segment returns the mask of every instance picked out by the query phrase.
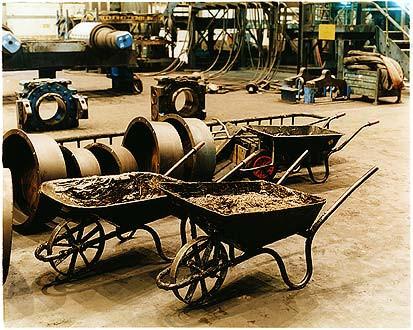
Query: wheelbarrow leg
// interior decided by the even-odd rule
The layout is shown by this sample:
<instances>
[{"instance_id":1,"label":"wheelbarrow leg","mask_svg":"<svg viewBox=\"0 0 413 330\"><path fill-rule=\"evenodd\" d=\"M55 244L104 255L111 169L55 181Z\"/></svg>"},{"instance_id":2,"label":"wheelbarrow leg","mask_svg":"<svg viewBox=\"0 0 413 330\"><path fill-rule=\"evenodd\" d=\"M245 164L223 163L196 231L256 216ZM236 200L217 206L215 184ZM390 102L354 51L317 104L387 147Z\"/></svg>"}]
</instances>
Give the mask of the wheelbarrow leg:
<instances>
[{"instance_id":1,"label":"wheelbarrow leg","mask_svg":"<svg viewBox=\"0 0 413 330\"><path fill-rule=\"evenodd\" d=\"M146 225L143 225L136 229L139 230L141 229L147 231L152 236L155 246L157 250L158 255L164 260L168 262L172 262L172 258L167 257L164 253L162 247L161 241L159 236L156 231L152 228Z\"/></svg>"},{"instance_id":2,"label":"wheelbarrow leg","mask_svg":"<svg viewBox=\"0 0 413 330\"><path fill-rule=\"evenodd\" d=\"M313 273L312 254L311 248L312 248L313 235L307 238L305 242L305 248L306 268L306 272L304 276L300 282L296 284L291 281L289 277L283 260L281 256L274 250L269 248L265 248L261 249L261 253L265 253L269 254L274 258L277 263L280 270L281 275L284 282L290 289L294 290L298 290L303 288L307 285L311 278Z\"/></svg>"},{"instance_id":3,"label":"wheelbarrow leg","mask_svg":"<svg viewBox=\"0 0 413 330\"><path fill-rule=\"evenodd\" d=\"M326 182L329 176L329 156L331 155L327 155L324 160L324 167L325 169L324 176L320 179L315 178L311 167L311 163L306 166L310 179L313 183L320 184Z\"/></svg>"}]
</instances>

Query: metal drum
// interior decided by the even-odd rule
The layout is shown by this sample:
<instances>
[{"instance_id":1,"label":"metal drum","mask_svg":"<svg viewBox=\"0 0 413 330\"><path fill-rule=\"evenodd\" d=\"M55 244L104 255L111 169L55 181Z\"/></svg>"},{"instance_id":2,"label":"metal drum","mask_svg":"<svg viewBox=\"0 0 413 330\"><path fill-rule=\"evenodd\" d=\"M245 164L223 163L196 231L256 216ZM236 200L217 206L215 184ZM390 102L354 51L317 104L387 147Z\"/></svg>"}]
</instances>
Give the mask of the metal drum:
<instances>
[{"instance_id":1,"label":"metal drum","mask_svg":"<svg viewBox=\"0 0 413 330\"><path fill-rule=\"evenodd\" d=\"M216 149L212 135L207 125L201 120L194 118L183 118L175 114L170 114L162 117L161 121L171 123L179 133L181 139L185 154L201 141L205 142L204 147L197 152L191 159L186 162L184 166L185 170L185 180L208 181L212 179L215 170L216 162Z\"/></svg>"},{"instance_id":2,"label":"metal drum","mask_svg":"<svg viewBox=\"0 0 413 330\"><path fill-rule=\"evenodd\" d=\"M6 168L3 168L3 254L2 258L3 266L3 284L5 283L8 274L9 268L11 251L12 239L12 233L13 211L13 195L12 178L10 170Z\"/></svg>"},{"instance_id":3,"label":"metal drum","mask_svg":"<svg viewBox=\"0 0 413 330\"><path fill-rule=\"evenodd\" d=\"M157 122L149 121L143 117L137 117L130 122L123 139L122 145L132 152L136 160L141 171L159 173L163 174L170 168L180 159L184 156L184 151L180 137L174 126L166 122ZM176 169L172 175L175 178L182 179L185 171L183 166Z\"/></svg>"},{"instance_id":4,"label":"metal drum","mask_svg":"<svg viewBox=\"0 0 413 330\"><path fill-rule=\"evenodd\" d=\"M18 129L12 129L5 133L3 140L3 166L10 169L12 177L14 196L14 212L13 227L19 231L28 231L38 228L39 224L52 218L56 215L51 208L40 197L40 187L43 182L50 180L67 177L65 162L61 151L58 144L50 136L43 134L27 134L23 131Z\"/></svg>"},{"instance_id":5,"label":"metal drum","mask_svg":"<svg viewBox=\"0 0 413 330\"><path fill-rule=\"evenodd\" d=\"M134 156L129 150L124 147L120 146L103 144L104 143L91 143L84 147L87 149L95 156L98 161L102 175L119 174L129 172L133 172L138 170L138 166Z\"/></svg>"},{"instance_id":6,"label":"metal drum","mask_svg":"<svg viewBox=\"0 0 413 330\"><path fill-rule=\"evenodd\" d=\"M67 171L67 178L73 178L84 177L96 175L101 175L101 171L99 163L97 159L91 151L87 149L83 148L69 148L64 146L60 146L62 152L64 157Z\"/></svg>"}]
</instances>

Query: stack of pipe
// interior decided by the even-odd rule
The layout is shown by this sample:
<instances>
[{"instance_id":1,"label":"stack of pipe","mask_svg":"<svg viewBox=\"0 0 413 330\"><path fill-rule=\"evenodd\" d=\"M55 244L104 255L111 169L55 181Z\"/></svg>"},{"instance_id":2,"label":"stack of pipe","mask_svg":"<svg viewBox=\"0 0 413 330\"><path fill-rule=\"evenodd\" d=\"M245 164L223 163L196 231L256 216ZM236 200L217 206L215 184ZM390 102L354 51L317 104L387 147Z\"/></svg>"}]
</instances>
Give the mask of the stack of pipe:
<instances>
[{"instance_id":1,"label":"stack of pipe","mask_svg":"<svg viewBox=\"0 0 413 330\"><path fill-rule=\"evenodd\" d=\"M182 118L177 115L169 115L164 117L162 122L149 121L142 117L137 117L131 121L123 138L122 145L109 145L101 143L91 143L82 148L73 148L60 145L52 138L45 134L30 134L18 129L13 129L5 133L3 140L3 166L10 169L12 177L14 196L13 206L14 210L13 227L20 232L27 233L39 230L42 224L56 217L59 211L58 206L40 193L40 188L43 182L56 179L83 177L97 175L110 175L138 171L159 173L163 174L180 160L187 153L201 142L205 143L202 149L192 156L181 166L174 171L171 177L192 181L207 181L212 179L216 163L216 150L212 135L206 124L202 120L191 118Z\"/></svg>"},{"instance_id":2,"label":"stack of pipe","mask_svg":"<svg viewBox=\"0 0 413 330\"><path fill-rule=\"evenodd\" d=\"M93 143L83 148L72 148L64 146L59 146L55 140L46 134L28 134L18 129L13 129L5 133L3 140L3 166L11 169L14 193L14 212L13 227L20 232L29 232L39 229L39 224L49 221L56 216L58 209L40 194L40 187L43 182L56 179L83 177L95 175L118 174L137 171L137 164L133 156L126 148L119 146L106 145L102 143Z\"/></svg>"}]
</instances>

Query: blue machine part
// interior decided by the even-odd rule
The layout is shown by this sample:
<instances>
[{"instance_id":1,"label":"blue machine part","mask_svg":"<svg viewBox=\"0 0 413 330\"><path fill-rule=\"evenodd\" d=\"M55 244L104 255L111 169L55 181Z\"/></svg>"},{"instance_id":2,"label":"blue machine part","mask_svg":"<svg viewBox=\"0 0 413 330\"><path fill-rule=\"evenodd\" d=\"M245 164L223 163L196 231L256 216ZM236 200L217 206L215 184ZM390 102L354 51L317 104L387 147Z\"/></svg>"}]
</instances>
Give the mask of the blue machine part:
<instances>
[{"instance_id":1,"label":"blue machine part","mask_svg":"<svg viewBox=\"0 0 413 330\"><path fill-rule=\"evenodd\" d=\"M7 52L11 54L13 54L17 52L21 47L21 43L11 32L3 30L2 33L2 48Z\"/></svg>"},{"instance_id":2,"label":"blue machine part","mask_svg":"<svg viewBox=\"0 0 413 330\"><path fill-rule=\"evenodd\" d=\"M315 103L315 99L316 89L305 86L304 87L304 103L307 104Z\"/></svg>"},{"instance_id":3,"label":"blue machine part","mask_svg":"<svg viewBox=\"0 0 413 330\"><path fill-rule=\"evenodd\" d=\"M129 32L123 31L117 34L115 43L118 48L121 49L131 48L133 42L133 38L131 34Z\"/></svg>"}]
</instances>

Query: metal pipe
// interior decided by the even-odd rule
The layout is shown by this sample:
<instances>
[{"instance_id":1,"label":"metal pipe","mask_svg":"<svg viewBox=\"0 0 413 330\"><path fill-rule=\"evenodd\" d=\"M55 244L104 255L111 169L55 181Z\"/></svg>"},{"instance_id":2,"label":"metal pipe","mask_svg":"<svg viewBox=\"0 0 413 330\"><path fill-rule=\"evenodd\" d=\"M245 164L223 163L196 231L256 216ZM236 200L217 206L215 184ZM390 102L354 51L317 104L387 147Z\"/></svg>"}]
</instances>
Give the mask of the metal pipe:
<instances>
[{"instance_id":1,"label":"metal pipe","mask_svg":"<svg viewBox=\"0 0 413 330\"><path fill-rule=\"evenodd\" d=\"M261 153L263 151L260 149L251 154L242 161L235 167L230 171L222 177L215 182L221 182L225 180L245 165L255 157Z\"/></svg>"},{"instance_id":2,"label":"metal pipe","mask_svg":"<svg viewBox=\"0 0 413 330\"><path fill-rule=\"evenodd\" d=\"M282 185L284 182L288 177L294 170L297 166L299 166L302 161L309 153L308 149L307 151L306 149L295 162L287 169L283 175L276 183L277 184Z\"/></svg>"},{"instance_id":3,"label":"metal pipe","mask_svg":"<svg viewBox=\"0 0 413 330\"><path fill-rule=\"evenodd\" d=\"M198 152L204 145L205 147L205 142L203 141L201 141L194 147L185 155L174 165L163 175L168 176L172 173L172 172L182 164L190 157L194 154Z\"/></svg>"},{"instance_id":4,"label":"metal pipe","mask_svg":"<svg viewBox=\"0 0 413 330\"><path fill-rule=\"evenodd\" d=\"M13 224L14 228L20 231L29 231L35 229L40 224L54 217L50 209L40 198L40 187L43 182L55 179L66 178L67 174L64 158L58 144L50 136L43 134L28 134L21 130L17 129L12 129L5 133L3 139L3 166L9 168L12 174L14 194L14 215Z\"/></svg>"},{"instance_id":5,"label":"metal pipe","mask_svg":"<svg viewBox=\"0 0 413 330\"><path fill-rule=\"evenodd\" d=\"M12 241L12 233L13 211L13 193L12 178L10 170L6 168L3 168L3 218L2 222L3 226L3 255L2 259L3 269L3 285L7 278L10 262L11 249Z\"/></svg>"},{"instance_id":6,"label":"metal pipe","mask_svg":"<svg viewBox=\"0 0 413 330\"><path fill-rule=\"evenodd\" d=\"M97 159L99 163L100 168L102 175L120 174L122 173L133 172L138 170L138 166L134 156L129 150L121 146L108 145L101 143L92 143L84 147L92 152Z\"/></svg>"}]
</instances>

